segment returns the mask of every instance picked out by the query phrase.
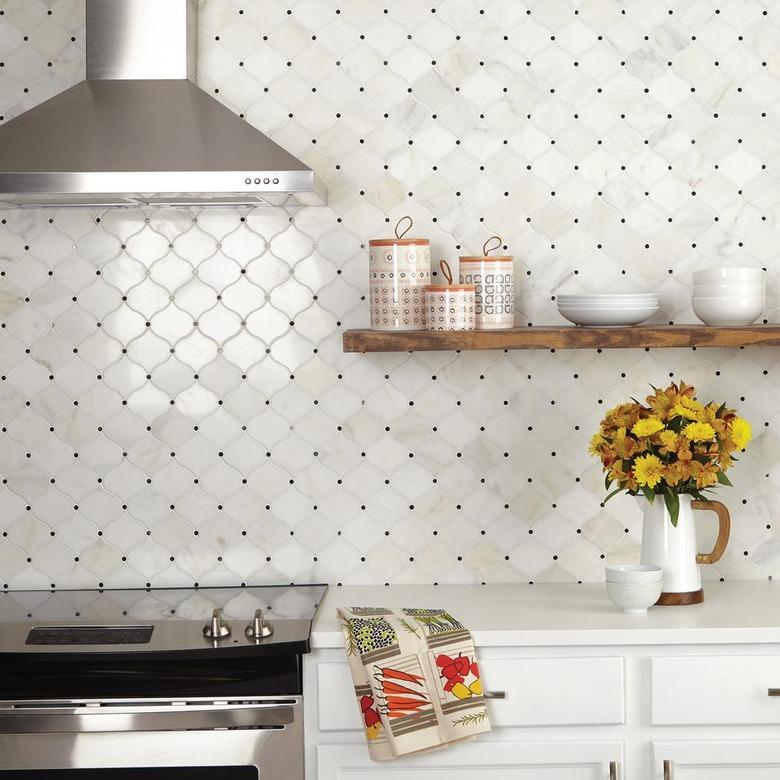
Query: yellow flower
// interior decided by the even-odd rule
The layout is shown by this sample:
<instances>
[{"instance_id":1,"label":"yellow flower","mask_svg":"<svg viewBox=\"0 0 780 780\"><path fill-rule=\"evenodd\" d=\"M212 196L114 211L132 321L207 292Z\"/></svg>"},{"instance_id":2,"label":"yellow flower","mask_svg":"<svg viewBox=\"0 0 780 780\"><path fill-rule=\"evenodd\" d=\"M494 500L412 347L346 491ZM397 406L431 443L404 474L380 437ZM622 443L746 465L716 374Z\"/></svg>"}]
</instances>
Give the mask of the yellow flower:
<instances>
[{"instance_id":1,"label":"yellow flower","mask_svg":"<svg viewBox=\"0 0 780 780\"><path fill-rule=\"evenodd\" d=\"M752 430L749 422L743 418L736 417L732 422L731 429L731 435L735 445L739 449L744 449L752 438Z\"/></svg>"},{"instance_id":2,"label":"yellow flower","mask_svg":"<svg viewBox=\"0 0 780 780\"><path fill-rule=\"evenodd\" d=\"M684 435L691 441L695 442L706 441L711 441L715 439L715 430L709 423L699 422L692 422L685 426L683 430Z\"/></svg>"},{"instance_id":3,"label":"yellow flower","mask_svg":"<svg viewBox=\"0 0 780 780\"><path fill-rule=\"evenodd\" d=\"M691 420L698 420L704 411L704 406L694 399L680 396L670 413L670 418L679 416Z\"/></svg>"},{"instance_id":4,"label":"yellow flower","mask_svg":"<svg viewBox=\"0 0 780 780\"><path fill-rule=\"evenodd\" d=\"M670 451L675 451L678 443L678 435L674 432L670 430L665 430L660 433L660 439L663 447Z\"/></svg>"},{"instance_id":5,"label":"yellow flower","mask_svg":"<svg viewBox=\"0 0 780 780\"><path fill-rule=\"evenodd\" d=\"M601 457L603 446L608 442L601 433L597 433L591 438L589 448L589 454L597 457Z\"/></svg>"},{"instance_id":6,"label":"yellow flower","mask_svg":"<svg viewBox=\"0 0 780 780\"><path fill-rule=\"evenodd\" d=\"M656 417L648 417L648 418L637 421L631 429L632 433L636 435L636 436L645 437L651 436L664 428L664 423Z\"/></svg>"},{"instance_id":7,"label":"yellow flower","mask_svg":"<svg viewBox=\"0 0 780 780\"><path fill-rule=\"evenodd\" d=\"M660 482L664 474L664 465L658 457L653 455L645 455L637 458L634 463L634 475L637 482L640 486L645 486L653 488Z\"/></svg>"}]
</instances>

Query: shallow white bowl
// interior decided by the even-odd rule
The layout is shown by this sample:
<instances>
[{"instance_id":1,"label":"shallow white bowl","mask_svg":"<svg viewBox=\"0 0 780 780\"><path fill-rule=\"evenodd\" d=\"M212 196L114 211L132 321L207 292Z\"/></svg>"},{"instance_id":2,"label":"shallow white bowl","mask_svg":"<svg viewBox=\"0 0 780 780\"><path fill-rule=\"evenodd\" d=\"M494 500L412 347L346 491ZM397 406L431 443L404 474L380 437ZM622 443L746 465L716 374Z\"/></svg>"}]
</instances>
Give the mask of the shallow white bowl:
<instances>
[{"instance_id":1,"label":"shallow white bowl","mask_svg":"<svg viewBox=\"0 0 780 780\"><path fill-rule=\"evenodd\" d=\"M624 564L605 567L606 580L612 582L620 582L629 583L633 582L642 583L648 583L657 582L663 579L663 568L658 566L643 564Z\"/></svg>"},{"instance_id":2,"label":"shallow white bowl","mask_svg":"<svg viewBox=\"0 0 780 780\"><path fill-rule=\"evenodd\" d=\"M558 308L588 308L611 309L640 308L644 308L652 306L658 306L658 300L650 300L645 302L622 302L618 301L610 302L558 302Z\"/></svg>"},{"instance_id":3,"label":"shallow white bowl","mask_svg":"<svg viewBox=\"0 0 780 780\"><path fill-rule=\"evenodd\" d=\"M702 270L694 272L692 276L695 285L749 284L756 283L763 283L766 276L765 270L759 268L741 267L728 267Z\"/></svg>"},{"instance_id":4,"label":"shallow white bowl","mask_svg":"<svg viewBox=\"0 0 780 780\"><path fill-rule=\"evenodd\" d=\"M713 326L746 326L755 322L763 313L765 306L765 298L761 296L747 298L697 297L692 298L692 307L697 316L703 323Z\"/></svg>"},{"instance_id":5,"label":"shallow white bowl","mask_svg":"<svg viewBox=\"0 0 780 780\"><path fill-rule=\"evenodd\" d=\"M766 287L763 283L757 283L755 284L713 285L694 285L692 289L693 297L755 297L764 296Z\"/></svg>"},{"instance_id":6,"label":"shallow white bowl","mask_svg":"<svg viewBox=\"0 0 780 780\"><path fill-rule=\"evenodd\" d=\"M642 614L656 603L662 592L662 580L655 582L636 582L632 583L606 582L607 593L611 601L625 613Z\"/></svg>"},{"instance_id":7,"label":"shallow white bowl","mask_svg":"<svg viewBox=\"0 0 780 780\"><path fill-rule=\"evenodd\" d=\"M566 319L575 324L587 326L627 326L636 325L652 317L658 310L658 305L640 306L619 308L611 307L589 307L559 306L559 313Z\"/></svg>"},{"instance_id":8,"label":"shallow white bowl","mask_svg":"<svg viewBox=\"0 0 780 780\"><path fill-rule=\"evenodd\" d=\"M640 295L618 294L603 295L560 295L556 296L556 300L560 302L572 303L593 302L601 303L618 302L644 303L648 301L656 301L658 298L657 294L644 294Z\"/></svg>"}]
</instances>

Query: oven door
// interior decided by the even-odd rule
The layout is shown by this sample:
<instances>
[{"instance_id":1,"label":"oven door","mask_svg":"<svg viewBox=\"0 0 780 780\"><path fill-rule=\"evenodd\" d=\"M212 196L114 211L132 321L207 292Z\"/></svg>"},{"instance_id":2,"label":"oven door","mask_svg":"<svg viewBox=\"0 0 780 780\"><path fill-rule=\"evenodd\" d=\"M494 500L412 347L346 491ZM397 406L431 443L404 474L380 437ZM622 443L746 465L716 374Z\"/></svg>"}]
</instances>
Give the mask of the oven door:
<instances>
[{"instance_id":1,"label":"oven door","mask_svg":"<svg viewBox=\"0 0 780 780\"><path fill-rule=\"evenodd\" d=\"M303 759L302 700L300 696L255 698L237 701L190 700L128 700L48 702L0 702L0 780L208 780L304 780Z\"/></svg>"}]
</instances>

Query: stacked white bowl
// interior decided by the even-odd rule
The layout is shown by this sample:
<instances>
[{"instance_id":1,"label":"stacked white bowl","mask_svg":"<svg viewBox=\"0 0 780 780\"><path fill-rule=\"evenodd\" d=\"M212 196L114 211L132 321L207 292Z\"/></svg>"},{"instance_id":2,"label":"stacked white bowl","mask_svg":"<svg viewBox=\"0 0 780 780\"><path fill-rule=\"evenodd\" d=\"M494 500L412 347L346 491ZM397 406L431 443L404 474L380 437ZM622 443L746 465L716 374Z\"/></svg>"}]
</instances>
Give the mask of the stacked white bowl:
<instances>
[{"instance_id":1,"label":"stacked white bowl","mask_svg":"<svg viewBox=\"0 0 780 780\"><path fill-rule=\"evenodd\" d=\"M636 325L652 317L658 310L658 296L651 293L616 293L614 294L559 294L556 299L559 312L565 319L576 324L586 326L627 326Z\"/></svg>"},{"instance_id":2,"label":"stacked white bowl","mask_svg":"<svg viewBox=\"0 0 780 780\"><path fill-rule=\"evenodd\" d=\"M693 273L693 292L692 305L697 317L704 323L711 326L746 326L755 322L763 313L765 306L765 270L745 267L732 267L697 271Z\"/></svg>"}]
</instances>

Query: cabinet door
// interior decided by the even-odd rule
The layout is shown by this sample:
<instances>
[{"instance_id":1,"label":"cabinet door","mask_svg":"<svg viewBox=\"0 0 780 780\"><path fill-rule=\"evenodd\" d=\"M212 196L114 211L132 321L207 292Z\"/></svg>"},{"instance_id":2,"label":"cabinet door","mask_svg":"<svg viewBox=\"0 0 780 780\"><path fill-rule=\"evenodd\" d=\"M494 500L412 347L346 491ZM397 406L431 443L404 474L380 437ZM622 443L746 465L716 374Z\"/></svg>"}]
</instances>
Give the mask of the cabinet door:
<instances>
[{"instance_id":1,"label":"cabinet door","mask_svg":"<svg viewBox=\"0 0 780 780\"><path fill-rule=\"evenodd\" d=\"M372 762L364 745L318 745L316 780L361 780L375 773L378 780L498 780L610 780L610 762L621 763L623 746L621 742L576 742L564 741L528 742L491 742L479 740L420 756L411 756L388 762Z\"/></svg>"},{"instance_id":2,"label":"cabinet door","mask_svg":"<svg viewBox=\"0 0 780 780\"><path fill-rule=\"evenodd\" d=\"M689 742L654 742L653 747L655 768L652 780L777 780L780 776L780 741L744 740L728 742L703 741Z\"/></svg>"}]
</instances>

